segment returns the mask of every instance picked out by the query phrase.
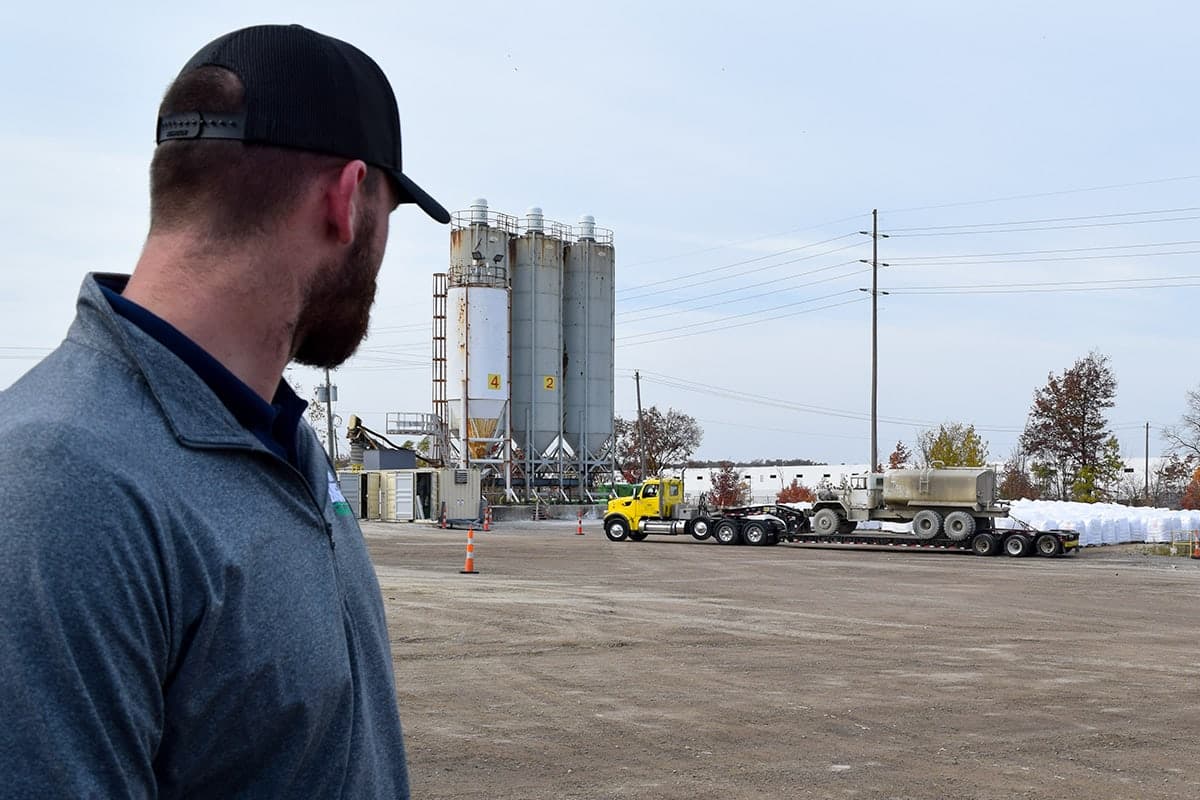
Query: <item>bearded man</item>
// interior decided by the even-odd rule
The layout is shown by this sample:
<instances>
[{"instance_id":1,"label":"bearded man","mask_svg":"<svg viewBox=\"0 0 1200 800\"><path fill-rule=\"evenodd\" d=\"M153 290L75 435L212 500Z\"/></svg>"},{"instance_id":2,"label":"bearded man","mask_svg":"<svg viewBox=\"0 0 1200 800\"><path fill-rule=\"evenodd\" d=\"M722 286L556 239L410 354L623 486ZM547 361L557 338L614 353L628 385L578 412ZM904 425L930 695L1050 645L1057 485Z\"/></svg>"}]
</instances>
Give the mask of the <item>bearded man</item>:
<instances>
[{"instance_id":1,"label":"bearded man","mask_svg":"<svg viewBox=\"0 0 1200 800\"><path fill-rule=\"evenodd\" d=\"M226 34L198 51L172 83L161 104L150 176L150 232L132 276L91 274L84 279L74 322L61 346L0 396L0 500L6 512L0 561L0 784L6 797L290 797L405 798L410 791L384 609L364 540L314 432L300 421L305 405L280 377L290 361L329 369L350 358L366 333L392 209L413 202L442 224L450 215L402 172L399 118L392 86L374 61L347 43L298 26L258 26Z\"/></svg>"}]
</instances>

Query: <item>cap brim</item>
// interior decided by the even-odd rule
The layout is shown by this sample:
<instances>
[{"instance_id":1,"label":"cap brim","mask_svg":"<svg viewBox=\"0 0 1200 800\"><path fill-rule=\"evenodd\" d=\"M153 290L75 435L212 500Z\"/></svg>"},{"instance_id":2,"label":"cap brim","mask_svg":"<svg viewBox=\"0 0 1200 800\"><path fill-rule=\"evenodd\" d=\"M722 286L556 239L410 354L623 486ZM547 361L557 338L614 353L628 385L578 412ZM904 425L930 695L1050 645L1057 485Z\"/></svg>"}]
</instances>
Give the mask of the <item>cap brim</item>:
<instances>
[{"instance_id":1,"label":"cap brim","mask_svg":"<svg viewBox=\"0 0 1200 800\"><path fill-rule=\"evenodd\" d=\"M400 204L411 203L416 204L432 218L439 223L446 224L450 222L451 216L447 210L414 182L398 170L388 170L390 175L396 184L400 197Z\"/></svg>"}]
</instances>

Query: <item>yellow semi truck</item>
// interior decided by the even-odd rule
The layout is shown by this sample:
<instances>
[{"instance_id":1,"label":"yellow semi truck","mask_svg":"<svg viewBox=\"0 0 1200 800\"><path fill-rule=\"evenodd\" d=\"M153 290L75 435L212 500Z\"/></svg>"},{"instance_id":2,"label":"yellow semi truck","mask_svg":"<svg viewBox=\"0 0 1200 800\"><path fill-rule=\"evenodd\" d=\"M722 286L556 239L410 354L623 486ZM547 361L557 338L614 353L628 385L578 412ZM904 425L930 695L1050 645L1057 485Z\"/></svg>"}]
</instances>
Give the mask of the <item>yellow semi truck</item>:
<instances>
[{"instance_id":1,"label":"yellow semi truck","mask_svg":"<svg viewBox=\"0 0 1200 800\"><path fill-rule=\"evenodd\" d=\"M611 541L641 541L651 534L690 535L699 540L712 537L722 544L766 545L787 542L902 546L971 551L982 556L1004 553L1015 557L1035 553L1052 557L1077 550L1078 533L1061 530L1038 531L1020 522L1014 528L997 528L995 520L1009 517L1009 505L997 497L995 471L981 468L946 468L936 465L928 469L898 470L850 476L840 488L823 487L809 509L777 504L708 509L702 500L693 506L685 502L682 480L661 477L645 481L634 496L610 499L603 522L606 535ZM911 522L913 533L889 533L879 530L858 530L858 522Z\"/></svg>"}]
</instances>

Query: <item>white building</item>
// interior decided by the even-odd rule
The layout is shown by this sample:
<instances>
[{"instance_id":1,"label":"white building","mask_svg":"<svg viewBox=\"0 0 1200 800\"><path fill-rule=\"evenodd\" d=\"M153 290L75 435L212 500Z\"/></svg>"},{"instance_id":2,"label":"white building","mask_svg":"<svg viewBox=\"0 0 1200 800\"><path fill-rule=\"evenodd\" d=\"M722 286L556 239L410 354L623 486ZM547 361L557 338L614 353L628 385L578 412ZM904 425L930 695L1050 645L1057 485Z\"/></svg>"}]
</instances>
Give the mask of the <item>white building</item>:
<instances>
[{"instance_id":1,"label":"white building","mask_svg":"<svg viewBox=\"0 0 1200 800\"><path fill-rule=\"evenodd\" d=\"M748 466L733 465L741 480L749 486L751 495L749 502L755 504L772 503L776 501L778 493L795 480L801 485L814 490L824 480L836 486L840 485L843 477L851 474L868 472L868 464L844 464L834 465L817 465ZM673 476L683 479L686 502L696 502L700 494L712 490L712 478L720 469L716 467L699 467L673 471Z\"/></svg>"}]
</instances>

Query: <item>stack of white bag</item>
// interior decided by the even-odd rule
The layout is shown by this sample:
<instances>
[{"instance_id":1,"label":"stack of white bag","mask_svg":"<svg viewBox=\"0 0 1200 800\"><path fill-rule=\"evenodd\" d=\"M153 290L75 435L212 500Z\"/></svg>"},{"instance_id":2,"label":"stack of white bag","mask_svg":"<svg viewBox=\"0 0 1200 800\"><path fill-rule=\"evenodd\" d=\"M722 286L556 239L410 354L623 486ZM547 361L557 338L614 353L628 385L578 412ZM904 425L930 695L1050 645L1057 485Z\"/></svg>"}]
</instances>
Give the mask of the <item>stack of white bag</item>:
<instances>
[{"instance_id":1,"label":"stack of white bag","mask_svg":"<svg viewBox=\"0 0 1200 800\"><path fill-rule=\"evenodd\" d=\"M1182 533L1200 529L1200 514L1193 511L1175 511L1167 509L1135 507L1109 503L1088 504L1075 502L1018 500L1011 504L1011 520L997 520L997 528L1018 527L1017 519L1039 530L1060 529L1074 530L1079 533L1081 547L1133 542L1169 542L1181 538Z\"/></svg>"}]
</instances>

